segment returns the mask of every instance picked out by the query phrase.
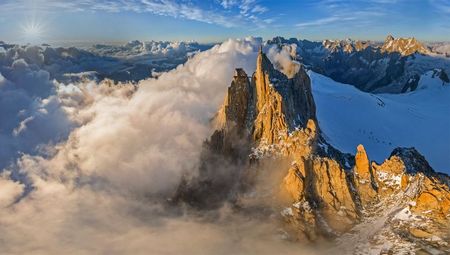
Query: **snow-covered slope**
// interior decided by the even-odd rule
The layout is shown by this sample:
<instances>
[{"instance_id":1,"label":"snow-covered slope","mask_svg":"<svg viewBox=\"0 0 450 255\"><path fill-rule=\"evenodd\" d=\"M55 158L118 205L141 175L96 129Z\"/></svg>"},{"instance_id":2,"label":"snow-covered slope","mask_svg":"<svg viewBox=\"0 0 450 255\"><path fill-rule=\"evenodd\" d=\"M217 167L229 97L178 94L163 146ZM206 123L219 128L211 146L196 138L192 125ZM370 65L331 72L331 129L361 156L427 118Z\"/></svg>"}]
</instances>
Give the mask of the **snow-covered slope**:
<instances>
[{"instance_id":1,"label":"snow-covered slope","mask_svg":"<svg viewBox=\"0 0 450 255\"><path fill-rule=\"evenodd\" d=\"M442 42L440 43L436 43L431 45L432 50L437 53L443 54L449 56L450 54L450 42Z\"/></svg>"},{"instance_id":2,"label":"snow-covered slope","mask_svg":"<svg viewBox=\"0 0 450 255\"><path fill-rule=\"evenodd\" d=\"M313 93L317 107L319 125L330 143L342 151L354 153L358 144L363 144L371 157L371 159L379 162L388 157L391 151L397 146L410 147L416 147L426 158L434 169L445 172L450 174L450 86L443 84L439 78L432 76L432 71L422 76L417 91L403 94L372 94L363 92L352 86L339 83L325 76L310 71Z\"/></svg>"}]
</instances>

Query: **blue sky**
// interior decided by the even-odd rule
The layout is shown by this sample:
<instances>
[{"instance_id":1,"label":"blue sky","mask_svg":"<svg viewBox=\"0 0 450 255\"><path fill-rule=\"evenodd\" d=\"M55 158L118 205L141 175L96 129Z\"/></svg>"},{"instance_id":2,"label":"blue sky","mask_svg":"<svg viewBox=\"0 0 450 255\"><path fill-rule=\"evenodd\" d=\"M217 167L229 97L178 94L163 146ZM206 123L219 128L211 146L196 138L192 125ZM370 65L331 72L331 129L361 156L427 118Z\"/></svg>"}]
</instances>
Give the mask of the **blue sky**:
<instances>
[{"instance_id":1,"label":"blue sky","mask_svg":"<svg viewBox=\"0 0 450 255\"><path fill-rule=\"evenodd\" d=\"M259 36L267 38L277 35L318 40L327 38L334 39L342 39L347 38L360 39L383 40L388 33L397 36L414 36L421 40L434 41L450 40L450 0L355 0L351 1L335 0L288 0L282 1L266 0L108 0L0 0L0 40L23 43L30 42L122 42L135 39L144 40L194 40L202 42L218 42L230 37Z\"/></svg>"}]
</instances>

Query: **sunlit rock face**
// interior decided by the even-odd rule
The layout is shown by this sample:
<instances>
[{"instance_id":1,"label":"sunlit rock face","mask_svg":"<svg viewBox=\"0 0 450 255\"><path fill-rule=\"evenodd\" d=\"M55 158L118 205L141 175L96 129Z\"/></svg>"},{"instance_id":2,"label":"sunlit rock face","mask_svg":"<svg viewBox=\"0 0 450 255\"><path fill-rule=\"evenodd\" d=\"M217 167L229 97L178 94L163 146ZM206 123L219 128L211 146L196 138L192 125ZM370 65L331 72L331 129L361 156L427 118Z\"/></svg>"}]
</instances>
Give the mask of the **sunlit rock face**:
<instances>
[{"instance_id":1,"label":"sunlit rock face","mask_svg":"<svg viewBox=\"0 0 450 255\"><path fill-rule=\"evenodd\" d=\"M288 133L293 131L299 127L306 127L307 122L310 118L315 121L315 105L312 98L310 81L303 67L296 73L292 79L288 79L285 75L275 69L264 53L260 52L257 59L257 66L252 78L252 85L255 89L255 118L252 134L255 141L273 143L285 138Z\"/></svg>"},{"instance_id":2,"label":"sunlit rock face","mask_svg":"<svg viewBox=\"0 0 450 255\"><path fill-rule=\"evenodd\" d=\"M425 46L414 38L394 38L393 36L389 35L385 40L385 41L381 48L382 51L385 52L391 53L392 52L397 52L404 56L407 56L416 53L426 54L431 52L425 47Z\"/></svg>"},{"instance_id":3,"label":"sunlit rock face","mask_svg":"<svg viewBox=\"0 0 450 255\"><path fill-rule=\"evenodd\" d=\"M223 105L213 121L218 129L226 129L235 126L240 130L245 128L249 135L253 137L254 142L258 143L263 142L273 143L285 137L291 132L300 127L306 127L308 120L315 120L315 106L311 92L311 83L309 78L304 69L302 67L290 80L286 75L275 69L265 54L260 52L257 59L256 71L249 82L249 80L246 73L241 69L236 69L236 73L230 86Z\"/></svg>"},{"instance_id":4,"label":"sunlit rock face","mask_svg":"<svg viewBox=\"0 0 450 255\"><path fill-rule=\"evenodd\" d=\"M377 191L375 180L368 156L365 150L363 145L358 145L355 157L355 164L354 171L355 185L360 196L360 199L363 206L367 205L375 201L376 201Z\"/></svg>"},{"instance_id":5,"label":"sunlit rock face","mask_svg":"<svg viewBox=\"0 0 450 255\"><path fill-rule=\"evenodd\" d=\"M255 205L254 201L259 201L258 212L269 211L269 217L278 217L280 225L288 234L290 240L313 242L326 240L348 245L338 246L344 250L356 247L363 249L378 249L384 240L393 244L387 248L389 252L399 252L406 243L416 250L436 248L442 250L449 248L450 193L448 176L434 172L422 155L413 148L396 148L386 161L380 164L371 161L362 144L357 147L355 156L338 151L325 141L318 125L314 100L311 91L311 82L303 67L291 78L276 70L261 50L257 58L256 70L250 79L242 69L237 69L223 104L212 122L215 130L210 139L205 143L202 161L198 176L187 178L179 188L174 201L186 203L198 208L216 208L227 202L235 205L237 211L250 211Z\"/></svg>"}]
</instances>

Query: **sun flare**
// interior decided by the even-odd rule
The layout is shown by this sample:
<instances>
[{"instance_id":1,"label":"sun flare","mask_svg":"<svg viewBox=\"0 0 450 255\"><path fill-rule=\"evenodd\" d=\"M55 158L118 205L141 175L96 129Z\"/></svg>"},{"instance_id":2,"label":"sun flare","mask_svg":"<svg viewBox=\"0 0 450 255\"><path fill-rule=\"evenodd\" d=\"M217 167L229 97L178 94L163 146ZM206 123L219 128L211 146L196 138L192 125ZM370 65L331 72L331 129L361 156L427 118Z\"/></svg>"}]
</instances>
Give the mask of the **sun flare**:
<instances>
[{"instance_id":1,"label":"sun flare","mask_svg":"<svg viewBox=\"0 0 450 255\"><path fill-rule=\"evenodd\" d=\"M32 39L34 40L42 38L44 34L45 30L43 23L36 20L31 20L21 26L22 32L24 37L28 39Z\"/></svg>"}]
</instances>

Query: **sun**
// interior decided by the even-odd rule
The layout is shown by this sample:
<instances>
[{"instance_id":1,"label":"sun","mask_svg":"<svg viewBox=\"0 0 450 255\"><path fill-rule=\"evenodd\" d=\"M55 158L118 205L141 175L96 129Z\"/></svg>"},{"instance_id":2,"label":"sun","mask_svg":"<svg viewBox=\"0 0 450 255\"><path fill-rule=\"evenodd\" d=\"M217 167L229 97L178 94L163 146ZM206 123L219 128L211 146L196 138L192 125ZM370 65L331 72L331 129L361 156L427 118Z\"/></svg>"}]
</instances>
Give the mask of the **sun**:
<instances>
[{"instance_id":1,"label":"sun","mask_svg":"<svg viewBox=\"0 0 450 255\"><path fill-rule=\"evenodd\" d=\"M23 30L24 34L33 37L38 37L42 35L42 28L41 24L32 22L34 23L32 23L26 24L23 28Z\"/></svg>"},{"instance_id":2,"label":"sun","mask_svg":"<svg viewBox=\"0 0 450 255\"><path fill-rule=\"evenodd\" d=\"M23 35L24 39L28 40L30 42L35 42L40 40L43 39L45 32L45 27L43 23L35 19L32 19L27 22L21 26L21 31Z\"/></svg>"}]
</instances>

